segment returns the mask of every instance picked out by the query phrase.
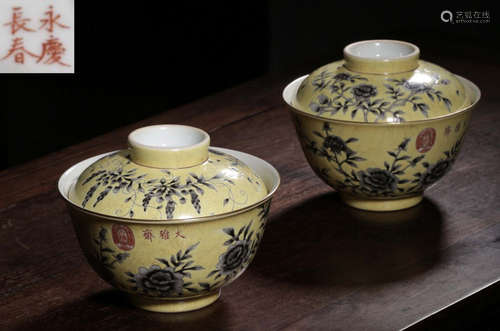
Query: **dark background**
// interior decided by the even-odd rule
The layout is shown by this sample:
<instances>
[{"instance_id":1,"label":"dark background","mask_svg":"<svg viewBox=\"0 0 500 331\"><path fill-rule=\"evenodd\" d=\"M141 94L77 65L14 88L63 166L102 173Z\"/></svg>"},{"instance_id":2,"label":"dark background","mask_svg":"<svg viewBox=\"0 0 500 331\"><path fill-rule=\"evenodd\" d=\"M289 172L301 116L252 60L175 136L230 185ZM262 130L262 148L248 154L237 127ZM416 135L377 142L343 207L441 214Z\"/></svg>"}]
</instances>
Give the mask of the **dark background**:
<instances>
[{"instance_id":1,"label":"dark background","mask_svg":"<svg viewBox=\"0 0 500 331\"><path fill-rule=\"evenodd\" d=\"M497 63L500 53L492 45L498 42L500 31L496 22L497 12L492 4L474 2L467 7L434 3L403 2L381 6L382 2L338 1L272 1L218 2L204 2L173 5L173 2L95 2L79 2L76 8L76 75L10 75L2 77L1 100L6 100L1 107L3 130L1 168L10 167L122 126L268 73L298 72L305 73L321 65L341 58L343 47L351 42L368 39L398 39L412 42L420 46L422 58L445 66L448 59L461 59ZM491 23L487 24L457 24L443 23L439 18L443 9L454 11L489 11Z\"/></svg>"}]
</instances>

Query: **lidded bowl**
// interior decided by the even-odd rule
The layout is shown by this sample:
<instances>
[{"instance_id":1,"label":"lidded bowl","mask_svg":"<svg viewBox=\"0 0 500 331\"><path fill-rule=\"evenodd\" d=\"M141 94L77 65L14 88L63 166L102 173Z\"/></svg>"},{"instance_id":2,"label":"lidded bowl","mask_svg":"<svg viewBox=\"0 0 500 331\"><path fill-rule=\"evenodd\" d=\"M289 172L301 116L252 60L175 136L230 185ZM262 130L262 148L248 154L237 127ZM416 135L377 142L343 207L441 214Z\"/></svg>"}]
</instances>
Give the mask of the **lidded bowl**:
<instances>
[{"instance_id":1,"label":"lidded bowl","mask_svg":"<svg viewBox=\"0 0 500 331\"><path fill-rule=\"evenodd\" d=\"M339 191L344 202L356 208L381 211L408 208L421 201L423 191L436 182L449 170L456 157L469 123L471 111L481 96L479 90L471 81L453 74L440 66L419 59L420 50L417 46L406 42L390 40L368 40L351 44L344 48L344 59L322 66L308 75L298 78L285 88L283 96L291 111L298 135L306 157L313 170L328 184Z\"/></svg>"},{"instance_id":2,"label":"lidded bowl","mask_svg":"<svg viewBox=\"0 0 500 331\"><path fill-rule=\"evenodd\" d=\"M122 150L100 159L83 171L77 182L72 188L69 195L70 200L85 209L96 213L133 219L164 220L211 216L230 212L254 204L267 195L267 188L258 174L234 156L209 148L209 135L200 129L179 125L158 125L138 129L129 134L128 140L130 149Z\"/></svg>"},{"instance_id":3,"label":"lidded bowl","mask_svg":"<svg viewBox=\"0 0 500 331\"><path fill-rule=\"evenodd\" d=\"M90 264L101 277L120 290L126 292L131 302L140 308L160 312L177 312L193 310L209 305L219 297L221 288L233 281L244 272L253 258L262 238L272 197L279 185L279 174L270 164L254 156L241 152L209 146L210 138L204 130L182 125L157 125L137 129L128 135L129 149L99 155L85 160L69 168L59 179L59 191L67 203L80 245Z\"/></svg>"}]
</instances>

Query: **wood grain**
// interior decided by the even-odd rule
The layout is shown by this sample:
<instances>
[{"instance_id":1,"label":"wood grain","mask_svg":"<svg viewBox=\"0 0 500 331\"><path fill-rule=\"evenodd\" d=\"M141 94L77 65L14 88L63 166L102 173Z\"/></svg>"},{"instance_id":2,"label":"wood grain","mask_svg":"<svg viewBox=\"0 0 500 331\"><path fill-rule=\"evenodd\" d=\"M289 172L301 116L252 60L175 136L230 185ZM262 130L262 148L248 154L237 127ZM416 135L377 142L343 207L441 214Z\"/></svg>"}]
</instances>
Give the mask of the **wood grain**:
<instances>
[{"instance_id":1,"label":"wood grain","mask_svg":"<svg viewBox=\"0 0 500 331\"><path fill-rule=\"evenodd\" d=\"M499 67L485 64L473 66L465 62L451 59L447 62L450 69L475 81L483 90L484 98L474 116L462 150L451 173L427 192L423 203L413 209L387 214L361 212L344 206L335 193L314 175L303 156L286 109L281 100L281 91L287 81L300 72L279 76L268 76L172 110L0 173L0 329L151 329L156 328L238 330L282 329L299 330L365 329L392 330L405 327L469 295L488 284L497 284L500 277L500 133L496 123L500 123L500 90L486 75ZM282 185L274 199L269 223L262 244L252 265L242 277L222 291L222 298L212 306L195 312L170 315L150 313L131 308L119 293L101 280L88 266L78 246L67 211L56 190L56 181L63 171L76 162L96 154L124 147L127 134L131 129L153 123L182 123L200 127L211 133L212 145L241 150L263 158L276 166L282 177Z\"/></svg>"}]
</instances>

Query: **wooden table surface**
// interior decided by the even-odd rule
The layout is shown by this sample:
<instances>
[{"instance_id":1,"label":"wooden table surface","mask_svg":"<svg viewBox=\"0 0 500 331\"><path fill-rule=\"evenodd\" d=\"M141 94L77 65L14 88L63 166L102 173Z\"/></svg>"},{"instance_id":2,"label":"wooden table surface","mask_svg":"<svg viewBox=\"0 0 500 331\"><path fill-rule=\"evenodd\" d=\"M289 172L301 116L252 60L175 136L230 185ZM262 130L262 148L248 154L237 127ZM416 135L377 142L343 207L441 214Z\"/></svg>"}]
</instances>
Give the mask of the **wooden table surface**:
<instances>
[{"instance_id":1,"label":"wooden table surface","mask_svg":"<svg viewBox=\"0 0 500 331\"><path fill-rule=\"evenodd\" d=\"M281 75L266 76L234 88L180 107L0 173L0 329L150 329L155 328L237 330L278 330L357 329L390 330L403 328L423 319L416 327L449 309L442 309L460 301L481 289L479 293L481 302L492 298L487 289L500 284L500 86L491 79L498 66L449 60L443 63L451 70L476 82L483 92L483 99L475 112L461 152L451 172L427 192L423 203L409 210L383 214L358 211L343 205L336 194L316 177L307 164L295 135L289 115L281 99L281 90L290 79L313 69ZM161 314L142 311L129 306L120 294L99 278L86 262L78 245L66 207L56 191L56 181L63 171L76 162L97 154L125 147L127 133L134 128L156 123L178 123L201 127L211 135L212 145L240 150L260 157L275 165L282 177L282 184L274 199L267 229L256 257L249 269L234 283L223 289L221 299L211 306L194 312L177 314ZM77 130L81 130L77 123L68 121Z\"/></svg>"}]
</instances>

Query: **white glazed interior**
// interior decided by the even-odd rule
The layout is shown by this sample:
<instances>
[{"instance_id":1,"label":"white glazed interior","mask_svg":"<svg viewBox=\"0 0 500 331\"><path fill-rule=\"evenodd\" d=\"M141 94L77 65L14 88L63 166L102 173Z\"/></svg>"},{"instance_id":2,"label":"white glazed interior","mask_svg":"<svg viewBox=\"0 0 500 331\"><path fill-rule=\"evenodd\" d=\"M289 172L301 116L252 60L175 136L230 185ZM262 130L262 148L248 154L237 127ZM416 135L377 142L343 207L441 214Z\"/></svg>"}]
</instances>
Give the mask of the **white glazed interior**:
<instances>
[{"instance_id":1,"label":"white glazed interior","mask_svg":"<svg viewBox=\"0 0 500 331\"><path fill-rule=\"evenodd\" d=\"M349 55L365 59L386 60L407 58L414 56L419 53L418 47L410 43L392 40L370 40L353 43L345 47L344 52Z\"/></svg>"},{"instance_id":2,"label":"white glazed interior","mask_svg":"<svg viewBox=\"0 0 500 331\"><path fill-rule=\"evenodd\" d=\"M287 85L283 91L283 92L282 96L286 103L292 107L294 106L294 102L296 101L296 97L298 89L302 83L309 75L305 75L296 79Z\"/></svg>"},{"instance_id":3,"label":"white glazed interior","mask_svg":"<svg viewBox=\"0 0 500 331\"><path fill-rule=\"evenodd\" d=\"M154 149L185 149L202 143L210 139L208 135L204 130L188 126L180 125L155 125L137 129L130 133L128 138L130 146L142 146Z\"/></svg>"},{"instance_id":4,"label":"white glazed interior","mask_svg":"<svg viewBox=\"0 0 500 331\"><path fill-rule=\"evenodd\" d=\"M272 165L265 161L249 154L224 148L210 147L211 149L232 155L246 164L261 177L269 193L260 201L256 205L272 196L280 185L280 177L278 172ZM60 176L58 183L58 189L63 198L68 202L79 208L80 208L69 199L69 193L72 186L75 185L81 173L99 159L116 152L116 151L98 155L79 162L68 169ZM184 223L189 222L189 218L182 220L160 221L154 221L150 223ZM137 223L142 221L139 219L135 219L130 221ZM206 219L208 220L213 219L208 217L201 217L200 220ZM246 210L253 206L249 206L241 210ZM232 213L238 213L238 210ZM215 216L219 217L222 215L217 215Z\"/></svg>"}]
</instances>

